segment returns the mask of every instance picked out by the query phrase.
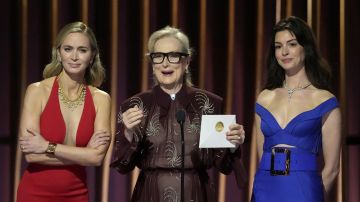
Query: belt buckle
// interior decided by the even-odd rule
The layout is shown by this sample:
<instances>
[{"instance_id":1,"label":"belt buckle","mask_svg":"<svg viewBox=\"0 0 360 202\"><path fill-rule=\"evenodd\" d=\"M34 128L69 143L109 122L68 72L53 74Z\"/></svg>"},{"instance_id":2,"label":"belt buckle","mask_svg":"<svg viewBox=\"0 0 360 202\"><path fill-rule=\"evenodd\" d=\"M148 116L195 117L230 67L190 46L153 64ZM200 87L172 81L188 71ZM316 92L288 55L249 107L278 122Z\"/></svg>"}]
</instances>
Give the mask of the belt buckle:
<instances>
[{"instance_id":1,"label":"belt buckle","mask_svg":"<svg viewBox=\"0 0 360 202\"><path fill-rule=\"evenodd\" d=\"M281 175L289 175L290 171L290 158L291 150L286 148L279 148L273 147L271 153L271 164L270 173L272 176ZM275 159L275 153L284 153L286 155L285 166L285 170L276 170L274 169Z\"/></svg>"}]
</instances>

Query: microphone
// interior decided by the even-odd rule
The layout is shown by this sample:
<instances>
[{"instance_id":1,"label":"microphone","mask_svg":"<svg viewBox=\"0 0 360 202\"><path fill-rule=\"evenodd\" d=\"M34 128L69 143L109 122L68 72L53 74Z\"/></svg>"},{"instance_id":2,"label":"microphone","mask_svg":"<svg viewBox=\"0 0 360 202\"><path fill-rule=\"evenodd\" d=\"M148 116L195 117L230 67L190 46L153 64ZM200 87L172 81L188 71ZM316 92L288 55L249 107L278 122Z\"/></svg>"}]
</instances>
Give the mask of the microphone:
<instances>
[{"instance_id":1,"label":"microphone","mask_svg":"<svg viewBox=\"0 0 360 202\"><path fill-rule=\"evenodd\" d=\"M176 116L177 121L180 125L184 125L183 124L185 121L185 111L183 109L179 109L178 111L177 109Z\"/></svg>"},{"instance_id":2,"label":"microphone","mask_svg":"<svg viewBox=\"0 0 360 202\"><path fill-rule=\"evenodd\" d=\"M184 161L185 149L184 134L184 130L185 114L185 110L183 109L179 109L178 111L177 109L176 116L177 121L180 125L181 131L181 155L182 159L181 166L181 202L184 202Z\"/></svg>"}]
</instances>

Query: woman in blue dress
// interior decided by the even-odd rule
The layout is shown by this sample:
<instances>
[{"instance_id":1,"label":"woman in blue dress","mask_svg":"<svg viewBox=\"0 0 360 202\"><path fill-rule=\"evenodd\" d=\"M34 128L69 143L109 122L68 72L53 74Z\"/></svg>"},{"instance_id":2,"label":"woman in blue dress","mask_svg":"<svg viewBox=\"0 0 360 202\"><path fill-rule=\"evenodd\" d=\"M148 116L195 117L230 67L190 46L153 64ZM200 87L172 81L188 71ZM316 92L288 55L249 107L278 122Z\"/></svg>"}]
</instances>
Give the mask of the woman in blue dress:
<instances>
[{"instance_id":1,"label":"woman in blue dress","mask_svg":"<svg viewBox=\"0 0 360 202\"><path fill-rule=\"evenodd\" d=\"M292 16L278 22L274 27L272 40L267 62L267 81L263 91L259 95L255 106L256 116L255 120L257 136L256 136L260 161L259 167L256 173L253 188L252 201L280 202L316 202L323 201L329 191L339 172L341 141L341 117L337 99L329 90L330 76L330 68L320 54L310 27L302 19ZM323 155L324 165L318 168L317 161L318 155Z\"/></svg>"}]
</instances>

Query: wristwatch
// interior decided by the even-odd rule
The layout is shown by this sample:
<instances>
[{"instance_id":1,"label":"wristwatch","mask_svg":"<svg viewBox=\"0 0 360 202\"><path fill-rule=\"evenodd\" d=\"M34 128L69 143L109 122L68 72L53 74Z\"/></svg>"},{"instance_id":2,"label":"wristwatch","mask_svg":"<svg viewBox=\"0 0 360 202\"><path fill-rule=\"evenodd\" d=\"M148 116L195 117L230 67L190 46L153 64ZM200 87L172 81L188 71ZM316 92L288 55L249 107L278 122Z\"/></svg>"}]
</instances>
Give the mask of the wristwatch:
<instances>
[{"instance_id":1,"label":"wristwatch","mask_svg":"<svg viewBox=\"0 0 360 202\"><path fill-rule=\"evenodd\" d=\"M55 150L57 145L58 144L54 143L49 142L47 149L45 152L48 154L52 154L52 156L55 152Z\"/></svg>"}]
</instances>

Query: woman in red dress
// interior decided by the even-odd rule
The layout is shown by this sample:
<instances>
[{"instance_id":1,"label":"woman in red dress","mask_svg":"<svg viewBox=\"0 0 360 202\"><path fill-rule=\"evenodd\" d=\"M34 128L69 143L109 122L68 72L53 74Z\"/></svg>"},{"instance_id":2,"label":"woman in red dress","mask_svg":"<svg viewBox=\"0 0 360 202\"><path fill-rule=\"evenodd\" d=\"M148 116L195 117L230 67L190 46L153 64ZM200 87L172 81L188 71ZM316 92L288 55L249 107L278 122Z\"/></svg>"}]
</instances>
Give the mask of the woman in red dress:
<instances>
[{"instance_id":1,"label":"woman in red dress","mask_svg":"<svg viewBox=\"0 0 360 202\"><path fill-rule=\"evenodd\" d=\"M19 145L28 163L27 168L22 177L17 194L17 202L43 202L47 201L58 202L84 202L89 201L86 180L85 166L96 166L101 165L109 145L111 137L110 132L110 98L107 93L98 89L106 75L100 60L96 39L91 29L85 24L81 22L67 24L59 33L52 50L52 60L45 68L43 74L44 80L29 85L26 91L23 106L19 131Z\"/></svg>"}]
</instances>

